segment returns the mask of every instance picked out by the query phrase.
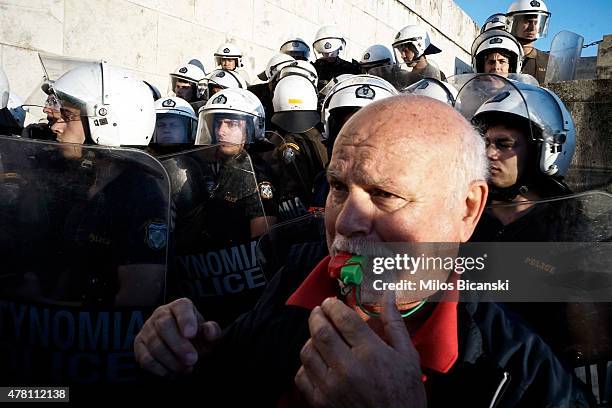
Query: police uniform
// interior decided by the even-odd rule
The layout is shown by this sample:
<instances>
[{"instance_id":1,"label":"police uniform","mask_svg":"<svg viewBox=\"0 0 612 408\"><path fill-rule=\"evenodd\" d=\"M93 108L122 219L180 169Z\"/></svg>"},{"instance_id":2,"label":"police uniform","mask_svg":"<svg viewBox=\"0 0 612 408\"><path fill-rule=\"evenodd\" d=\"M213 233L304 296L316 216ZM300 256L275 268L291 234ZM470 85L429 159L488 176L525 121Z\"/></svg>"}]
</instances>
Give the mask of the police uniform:
<instances>
[{"instance_id":1,"label":"police uniform","mask_svg":"<svg viewBox=\"0 0 612 408\"><path fill-rule=\"evenodd\" d=\"M328 62L327 60L321 59L316 60L313 64L318 76L318 90L321 90L330 80L343 74L361 74L361 69L358 62L354 60L349 62L338 57L332 62Z\"/></svg>"},{"instance_id":2,"label":"police uniform","mask_svg":"<svg viewBox=\"0 0 612 408\"><path fill-rule=\"evenodd\" d=\"M521 73L530 75L536 78L539 84L543 85L545 80L548 62L549 58L549 54L540 50L539 50L534 47L531 52L525 55L523 61Z\"/></svg>"},{"instance_id":3,"label":"police uniform","mask_svg":"<svg viewBox=\"0 0 612 408\"><path fill-rule=\"evenodd\" d=\"M115 296L119 290L118 267L132 264L165 265L166 257L168 210L168 203L161 186L155 176L143 168L137 169L131 166L121 169L119 174L111 180L90 199L77 202L68 215L64 230L64 248L67 267L64 278L59 281L58 293L62 299L70 301L80 301L87 305L113 305ZM93 163L101 167L107 163ZM124 166L120 163L116 166Z\"/></svg>"},{"instance_id":4,"label":"police uniform","mask_svg":"<svg viewBox=\"0 0 612 408\"><path fill-rule=\"evenodd\" d=\"M266 216L262 202L266 202L268 210L274 212L276 206L268 204L274 199L274 190L271 183L262 178L256 181L249 156L244 152L235 157L226 159L214 157L216 148L203 150L201 155L193 155L191 159L199 162L198 175L192 180L201 186L202 192L193 198L199 197L199 203L176 203L176 208L191 208L188 212L177 212L176 226L173 235L173 255L171 273L168 278L170 298L189 297L199 309L207 310L207 319L214 320L224 326L252 307L265 287L267 282L255 251L257 239L251 236L251 221L256 218Z\"/></svg>"},{"instance_id":5,"label":"police uniform","mask_svg":"<svg viewBox=\"0 0 612 408\"><path fill-rule=\"evenodd\" d=\"M279 218L284 221L298 217L307 213L313 202L313 192L316 176L325 169L328 159L326 149L322 142L321 135L318 129L314 128L302 134L286 134L282 143L278 145L273 153L272 163L278 188Z\"/></svg>"}]
</instances>

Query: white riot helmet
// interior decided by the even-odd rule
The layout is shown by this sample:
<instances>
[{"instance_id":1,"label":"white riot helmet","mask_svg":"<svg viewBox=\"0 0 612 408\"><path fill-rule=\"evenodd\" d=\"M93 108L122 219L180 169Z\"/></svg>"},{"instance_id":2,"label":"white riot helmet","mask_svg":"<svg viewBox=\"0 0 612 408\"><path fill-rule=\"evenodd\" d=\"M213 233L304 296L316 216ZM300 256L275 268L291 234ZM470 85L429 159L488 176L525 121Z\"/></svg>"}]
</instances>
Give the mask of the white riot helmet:
<instances>
[{"instance_id":1,"label":"white riot helmet","mask_svg":"<svg viewBox=\"0 0 612 408\"><path fill-rule=\"evenodd\" d=\"M236 61L235 68L243 67L242 56L242 52L238 46L234 44L230 43L225 43L220 45L217 50L214 54L215 60L215 64L220 67L222 66L222 61L225 59L233 59Z\"/></svg>"},{"instance_id":2,"label":"white riot helmet","mask_svg":"<svg viewBox=\"0 0 612 408\"><path fill-rule=\"evenodd\" d=\"M279 70L276 80L277 82L284 78L290 76L294 75L298 75L308 79L316 88L318 80L318 75L316 70L312 64L307 61L298 60L285 65Z\"/></svg>"},{"instance_id":3,"label":"white riot helmet","mask_svg":"<svg viewBox=\"0 0 612 408\"><path fill-rule=\"evenodd\" d=\"M82 64L66 72L48 87L47 91L54 94L62 107L68 106L80 109L82 119L87 121L89 133L86 137L86 141L107 146L145 146L149 144L155 127L155 109L150 90L141 80L134 78L129 72L102 61Z\"/></svg>"},{"instance_id":4,"label":"white riot helmet","mask_svg":"<svg viewBox=\"0 0 612 408\"><path fill-rule=\"evenodd\" d=\"M155 102L156 118L156 126L152 142L162 144L185 144L194 142L197 128L197 118L191 105L186 101L181 98L175 97L169 97L160 99Z\"/></svg>"},{"instance_id":5,"label":"white riot helmet","mask_svg":"<svg viewBox=\"0 0 612 408\"><path fill-rule=\"evenodd\" d=\"M280 50L281 53L288 55L297 60L303 60L308 61L310 57L310 47L302 38L297 37L287 41L281 45Z\"/></svg>"},{"instance_id":6,"label":"white riot helmet","mask_svg":"<svg viewBox=\"0 0 612 408\"><path fill-rule=\"evenodd\" d=\"M269 61L264 72L265 73L265 77L268 82L273 80L282 68L296 61L293 57L284 53L278 53L273 56Z\"/></svg>"},{"instance_id":7,"label":"white riot helmet","mask_svg":"<svg viewBox=\"0 0 612 408\"><path fill-rule=\"evenodd\" d=\"M245 89L230 88L219 91L198 111L198 127L195 145L226 144L242 145L251 143L255 140L263 140L265 132L265 113L260 100L252 93Z\"/></svg>"},{"instance_id":8,"label":"white riot helmet","mask_svg":"<svg viewBox=\"0 0 612 408\"><path fill-rule=\"evenodd\" d=\"M546 37L551 14L542 0L517 0L510 5L506 15L508 19L508 25L510 33L520 39L531 41Z\"/></svg>"},{"instance_id":9,"label":"white riot helmet","mask_svg":"<svg viewBox=\"0 0 612 408\"><path fill-rule=\"evenodd\" d=\"M503 30L490 30L482 33L475 39L472 45L472 67L476 73L485 73L485 62L487 55L496 52L501 54L509 59L509 73L521 73L523 54L523 48L513 35Z\"/></svg>"},{"instance_id":10,"label":"white riot helmet","mask_svg":"<svg viewBox=\"0 0 612 408\"><path fill-rule=\"evenodd\" d=\"M394 64L394 59L392 51L387 47L383 45L377 44L369 47L365 50L359 62L361 68L364 73L367 73L369 69L381 66Z\"/></svg>"},{"instance_id":11,"label":"white riot helmet","mask_svg":"<svg viewBox=\"0 0 612 408\"><path fill-rule=\"evenodd\" d=\"M217 92L223 89L234 88L245 89L247 88L247 84L240 74L234 71L230 71L221 69L216 69L207 75L203 82L207 89L207 99L212 97Z\"/></svg>"},{"instance_id":12,"label":"white riot helmet","mask_svg":"<svg viewBox=\"0 0 612 408\"><path fill-rule=\"evenodd\" d=\"M451 85L446 82L439 80L436 78L424 78L400 91L403 93L424 96L426 96L438 100L454 107L457 100L458 91Z\"/></svg>"},{"instance_id":13,"label":"white riot helmet","mask_svg":"<svg viewBox=\"0 0 612 408\"><path fill-rule=\"evenodd\" d=\"M404 61L407 63L414 62L424 55L440 53L442 51L432 44L428 32L422 27L415 25L410 25L403 28L396 34L395 39L392 45L396 53L397 61L403 61L402 50L407 47L409 47L415 55L411 61Z\"/></svg>"},{"instance_id":14,"label":"white riot helmet","mask_svg":"<svg viewBox=\"0 0 612 408\"><path fill-rule=\"evenodd\" d=\"M175 71L169 74L170 76L170 88L171 86L170 94L183 98L189 102L193 102L197 100L199 96L198 93L198 84L205 76L204 71L197 66L192 64L184 64L177 67ZM177 87L177 82L178 84L178 90Z\"/></svg>"},{"instance_id":15,"label":"white riot helmet","mask_svg":"<svg viewBox=\"0 0 612 408\"><path fill-rule=\"evenodd\" d=\"M504 91L485 102L476 112L473 118L474 122L485 125L497 116L502 115L507 115L509 124L516 123L519 119L527 120L531 129L531 135L526 135L528 139L537 144L538 148L538 172L549 177L565 176L569 168L575 149L576 132L571 115L557 95L547 89L515 81L512 88Z\"/></svg>"},{"instance_id":16,"label":"white riot helmet","mask_svg":"<svg viewBox=\"0 0 612 408\"><path fill-rule=\"evenodd\" d=\"M10 90L8 78L5 73L3 69L0 66L0 109L2 109L6 108L8 103Z\"/></svg>"},{"instance_id":17,"label":"white riot helmet","mask_svg":"<svg viewBox=\"0 0 612 408\"><path fill-rule=\"evenodd\" d=\"M273 104L274 112L271 121L285 131L292 133L303 133L313 128L319 121L317 90L315 85L305 77L300 75L290 75L279 79L276 85L273 96Z\"/></svg>"},{"instance_id":18,"label":"white riot helmet","mask_svg":"<svg viewBox=\"0 0 612 408\"><path fill-rule=\"evenodd\" d=\"M507 19L505 14L501 13L496 13L487 18L484 24L482 25L480 33L484 33L486 31L494 29L504 30L507 31Z\"/></svg>"},{"instance_id":19,"label":"white riot helmet","mask_svg":"<svg viewBox=\"0 0 612 408\"><path fill-rule=\"evenodd\" d=\"M313 43L313 47L319 58L334 58L339 56L340 52L345 46L346 42L340 30L334 26L322 26L317 32L315 36L315 40Z\"/></svg>"},{"instance_id":20,"label":"white riot helmet","mask_svg":"<svg viewBox=\"0 0 612 408\"><path fill-rule=\"evenodd\" d=\"M365 106L382 99L399 94L394 86L382 78L365 74L354 75L336 84L328 93L323 103L321 110L321 120L324 126L323 139L335 138L343 123L342 118L336 117L339 110L344 109L349 109L353 112Z\"/></svg>"}]
</instances>

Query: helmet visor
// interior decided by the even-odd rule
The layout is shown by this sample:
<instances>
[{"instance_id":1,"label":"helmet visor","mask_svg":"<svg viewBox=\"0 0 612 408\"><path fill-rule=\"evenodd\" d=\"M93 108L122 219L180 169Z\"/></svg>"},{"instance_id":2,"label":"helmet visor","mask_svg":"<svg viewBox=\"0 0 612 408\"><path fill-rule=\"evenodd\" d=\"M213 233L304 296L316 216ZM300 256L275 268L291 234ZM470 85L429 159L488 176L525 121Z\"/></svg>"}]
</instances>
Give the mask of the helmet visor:
<instances>
[{"instance_id":1,"label":"helmet visor","mask_svg":"<svg viewBox=\"0 0 612 408\"><path fill-rule=\"evenodd\" d=\"M242 145L251 143L254 137L255 124L254 122L255 118L251 115L237 112L227 112L211 111L201 110L199 117L197 134L195 145Z\"/></svg>"},{"instance_id":2,"label":"helmet visor","mask_svg":"<svg viewBox=\"0 0 612 408\"><path fill-rule=\"evenodd\" d=\"M522 14L515 14L509 18L510 32L516 37L521 39L534 41L540 38L546 37L548 30L549 14L545 13L532 13L526 14L520 13Z\"/></svg>"},{"instance_id":3,"label":"helmet visor","mask_svg":"<svg viewBox=\"0 0 612 408\"><path fill-rule=\"evenodd\" d=\"M327 58L339 56L339 53L343 46L343 41L338 38L324 38L314 42L313 47L318 57Z\"/></svg>"},{"instance_id":4,"label":"helmet visor","mask_svg":"<svg viewBox=\"0 0 612 408\"><path fill-rule=\"evenodd\" d=\"M182 144L193 143L196 129L195 120L189 117L171 113L158 113L156 116L156 125L152 141L153 143L166 144Z\"/></svg>"}]
</instances>

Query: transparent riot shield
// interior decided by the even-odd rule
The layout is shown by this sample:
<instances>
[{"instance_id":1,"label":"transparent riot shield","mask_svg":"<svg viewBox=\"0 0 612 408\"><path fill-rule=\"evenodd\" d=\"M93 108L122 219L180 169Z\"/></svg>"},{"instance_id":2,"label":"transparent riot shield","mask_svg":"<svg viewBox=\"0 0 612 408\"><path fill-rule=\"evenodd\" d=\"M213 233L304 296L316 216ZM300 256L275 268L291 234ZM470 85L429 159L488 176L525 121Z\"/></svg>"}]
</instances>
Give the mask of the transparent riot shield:
<instances>
[{"instance_id":1,"label":"transparent riot shield","mask_svg":"<svg viewBox=\"0 0 612 408\"><path fill-rule=\"evenodd\" d=\"M386 65L369 69L368 74L380 77L388 81L399 91L415 83L424 78L423 76L415 72L412 72L411 69L404 64L395 64L391 65Z\"/></svg>"},{"instance_id":2,"label":"transparent riot shield","mask_svg":"<svg viewBox=\"0 0 612 408\"><path fill-rule=\"evenodd\" d=\"M275 132L266 132L266 138L275 147L262 155L262 160L270 169L274 181L276 201L278 205L278 219L282 222L303 216L308 213L314 198L314 192L315 180L323 175L327 161L327 152L325 147L322 143L320 133L314 129L302 134L291 134L281 135Z\"/></svg>"},{"instance_id":3,"label":"transparent riot shield","mask_svg":"<svg viewBox=\"0 0 612 408\"><path fill-rule=\"evenodd\" d=\"M584 40L582 36L572 32L564 30L556 34L552 41L546 73L545 83L565 81L573 80L575 78L576 70L580 57Z\"/></svg>"},{"instance_id":4,"label":"transparent riot shield","mask_svg":"<svg viewBox=\"0 0 612 408\"><path fill-rule=\"evenodd\" d=\"M573 365L591 364L612 359L612 195L604 192L592 191L554 199L523 203L507 203L495 202L488 206L472 239L480 242L468 244L473 256L486 254L486 270L466 274L465 278L474 282L508 282L507 290L496 292L483 290L478 293L481 300L504 302L508 308L520 315L564 358ZM499 220L513 213L522 215L513 222L503 225Z\"/></svg>"},{"instance_id":5,"label":"transparent riot shield","mask_svg":"<svg viewBox=\"0 0 612 408\"><path fill-rule=\"evenodd\" d=\"M268 230L268 221L261 197L271 197L273 193L271 183L258 183L251 159L241 146L230 145L199 146L194 149L157 157L168 172L172 187L172 200L175 211L175 222L172 236L173 250L168 281L170 298L189 297L207 319L217 321L223 328L241 314L250 310L261 294L267 283L256 253L256 239Z\"/></svg>"},{"instance_id":6,"label":"transparent riot shield","mask_svg":"<svg viewBox=\"0 0 612 408\"><path fill-rule=\"evenodd\" d=\"M325 242L324 212L314 212L292 220L274 225L267 234L263 235L258 241L257 248L266 276L271 277L292 258L298 258L304 250L308 251L308 257L317 262L327 254L327 250Z\"/></svg>"},{"instance_id":7,"label":"transparent riot shield","mask_svg":"<svg viewBox=\"0 0 612 408\"><path fill-rule=\"evenodd\" d=\"M66 385L135 382L139 377L139 370L133 356L133 340L148 316L164 299L170 217L170 187L166 171L156 159L139 150L53 143L0 136L0 322L0 383L7 385L61 384Z\"/></svg>"}]
</instances>

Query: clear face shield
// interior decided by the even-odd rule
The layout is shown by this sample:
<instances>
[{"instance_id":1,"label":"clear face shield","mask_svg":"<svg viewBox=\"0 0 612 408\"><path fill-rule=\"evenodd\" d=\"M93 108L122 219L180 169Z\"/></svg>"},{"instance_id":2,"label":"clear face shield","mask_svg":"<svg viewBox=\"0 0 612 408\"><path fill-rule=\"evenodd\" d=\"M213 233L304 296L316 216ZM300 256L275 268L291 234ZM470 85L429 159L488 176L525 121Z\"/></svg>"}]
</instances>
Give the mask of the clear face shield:
<instances>
[{"instance_id":1,"label":"clear face shield","mask_svg":"<svg viewBox=\"0 0 612 408\"><path fill-rule=\"evenodd\" d=\"M171 90L170 93L187 101L187 102L191 102L195 101L198 97L198 82L188 78L176 76L170 73L170 86Z\"/></svg>"},{"instance_id":2,"label":"clear face shield","mask_svg":"<svg viewBox=\"0 0 612 408\"><path fill-rule=\"evenodd\" d=\"M518 14L509 17L510 32L516 37L525 40L534 41L540 38L546 37L548 30L549 18L550 14L542 12L538 13Z\"/></svg>"},{"instance_id":3,"label":"clear face shield","mask_svg":"<svg viewBox=\"0 0 612 408\"><path fill-rule=\"evenodd\" d=\"M333 59L340 56L340 52L344 46L344 42L338 38L325 38L317 41L313 44L313 48L318 59Z\"/></svg>"},{"instance_id":4,"label":"clear face shield","mask_svg":"<svg viewBox=\"0 0 612 408\"><path fill-rule=\"evenodd\" d=\"M415 66L418 60L417 56L418 52L415 47L411 42L407 41L407 42L402 43L395 46L393 48L395 55L396 61L401 61L409 67L411 68Z\"/></svg>"},{"instance_id":5,"label":"clear face shield","mask_svg":"<svg viewBox=\"0 0 612 408\"><path fill-rule=\"evenodd\" d=\"M244 145L250 144L254 140L257 118L252 115L236 111L228 111L202 110L199 115L198 126L195 145L218 145L222 153L231 154L239 154L243 149Z\"/></svg>"},{"instance_id":6,"label":"clear face shield","mask_svg":"<svg viewBox=\"0 0 612 408\"><path fill-rule=\"evenodd\" d=\"M232 57L216 56L215 59L217 66L222 69L230 71L234 70L239 67L238 58L234 57Z\"/></svg>"},{"instance_id":7,"label":"clear face shield","mask_svg":"<svg viewBox=\"0 0 612 408\"><path fill-rule=\"evenodd\" d=\"M309 47L305 44L298 41L294 41L292 42L287 42L280 48L280 52L290 56L297 60L302 60L307 61L310 56L310 51Z\"/></svg>"},{"instance_id":8,"label":"clear face shield","mask_svg":"<svg viewBox=\"0 0 612 408\"><path fill-rule=\"evenodd\" d=\"M156 113L156 125L152 140L153 143L164 144L189 144L194 142L195 138L195 133L197 129L197 124L195 120L187 116L174 113Z\"/></svg>"}]
</instances>

